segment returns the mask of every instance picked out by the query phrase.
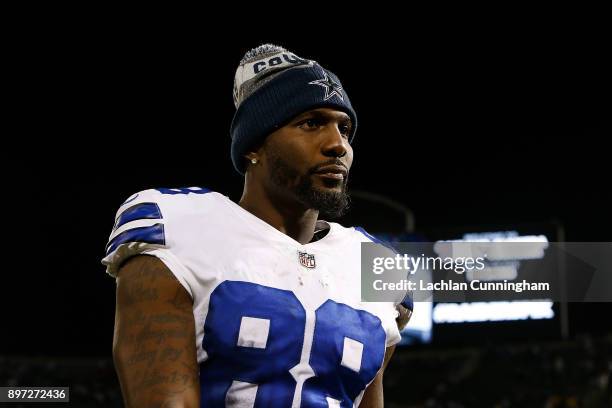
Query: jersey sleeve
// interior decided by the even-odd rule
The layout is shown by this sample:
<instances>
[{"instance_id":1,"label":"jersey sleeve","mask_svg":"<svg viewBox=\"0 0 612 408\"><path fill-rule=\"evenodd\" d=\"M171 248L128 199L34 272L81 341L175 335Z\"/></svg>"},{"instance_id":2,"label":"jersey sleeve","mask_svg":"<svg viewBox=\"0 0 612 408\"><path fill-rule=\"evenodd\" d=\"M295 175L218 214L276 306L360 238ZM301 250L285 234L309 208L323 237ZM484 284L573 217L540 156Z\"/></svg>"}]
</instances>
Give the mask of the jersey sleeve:
<instances>
[{"instance_id":1,"label":"jersey sleeve","mask_svg":"<svg viewBox=\"0 0 612 408\"><path fill-rule=\"evenodd\" d=\"M168 235L168 227L171 222L170 211L162 193L158 190L146 190L135 194L126 200L117 211L114 225L105 249L105 255L101 262L106 268L106 272L116 278L120 267L130 258L139 255L147 255L157 257L166 265L176 278L187 291L193 297L189 282L190 274L183 265L173 251L172 244L173 240Z\"/></svg>"},{"instance_id":2,"label":"jersey sleeve","mask_svg":"<svg viewBox=\"0 0 612 408\"><path fill-rule=\"evenodd\" d=\"M385 330L386 334L386 347L390 347L400 342L401 340L401 334L398 327L395 319L399 316L399 312L395 309L395 304L390 302L383 305L384 311L384 315L387 316L386 321L383 321L383 326Z\"/></svg>"},{"instance_id":3,"label":"jersey sleeve","mask_svg":"<svg viewBox=\"0 0 612 408\"><path fill-rule=\"evenodd\" d=\"M386 347L392 346L400 342L401 336L395 319L400 316L396 306L399 304L412 310L412 292L406 292L402 299L392 302L376 302L381 320L387 336ZM385 256L393 257L398 253L396 249L388 243L370 234L361 227L355 227L354 230L358 235L361 242L370 242L378 244Z\"/></svg>"}]
</instances>

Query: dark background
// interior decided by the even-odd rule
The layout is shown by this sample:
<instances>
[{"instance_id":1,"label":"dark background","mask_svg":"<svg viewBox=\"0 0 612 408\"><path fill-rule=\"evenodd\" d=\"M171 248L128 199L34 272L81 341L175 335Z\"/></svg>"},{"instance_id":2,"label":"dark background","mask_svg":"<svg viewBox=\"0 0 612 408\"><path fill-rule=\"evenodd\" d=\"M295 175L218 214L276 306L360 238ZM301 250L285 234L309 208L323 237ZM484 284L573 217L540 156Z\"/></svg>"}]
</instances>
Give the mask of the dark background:
<instances>
[{"instance_id":1,"label":"dark background","mask_svg":"<svg viewBox=\"0 0 612 408\"><path fill-rule=\"evenodd\" d=\"M360 124L354 144L355 162L351 174L351 188L382 194L408 206L415 214L417 231L446 226L559 221L564 226L567 241L611 241L609 141L611 136L609 66L603 49L588 43L569 44L544 40L496 39L454 43L450 40L427 45L378 42L370 55L363 55L363 44L352 42L336 45L313 40L283 40L276 37L202 46L177 34L150 38L110 36L80 38L70 34L39 40L27 69L31 74L21 96L35 109L22 125L23 150L8 155L4 163L11 210L6 215L11 238L10 275L26 283L4 291L14 306L26 311L12 314L22 334L8 338L7 353L108 355L110 348L115 284L99 264L117 207L134 191L155 187L205 186L238 200L243 180L233 169L229 156L229 126L234 110L231 94L234 70L245 51L265 41L276 42L301 56L315 59L339 75L358 113ZM33 348L41 331L54 333Z\"/></svg>"},{"instance_id":2,"label":"dark background","mask_svg":"<svg viewBox=\"0 0 612 408\"><path fill-rule=\"evenodd\" d=\"M229 155L229 126L233 115L232 86L235 69L244 52L264 42L278 43L300 56L316 60L341 78L361 121L354 144L355 162L351 174L351 188L378 193L407 205L415 214L417 232L442 227L558 221L564 226L566 241L612 241L609 143L612 132L608 51L595 36L586 38L479 34L435 36L384 36L379 39L327 39L248 35L236 40L200 33L195 29L176 27L156 33L137 31L115 32L112 27L96 32L57 29L51 36L37 36L14 62L20 74L12 106L18 110L13 147L4 149L5 213L5 259L2 289L5 319L0 354L7 356L49 356L110 357L114 314L114 283L100 263L117 207L136 190L157 187L205 186L238 200L243 180L233 169ZM612 332L609 304L570 304L570 336Z\"/></svg>"}]
</instances>

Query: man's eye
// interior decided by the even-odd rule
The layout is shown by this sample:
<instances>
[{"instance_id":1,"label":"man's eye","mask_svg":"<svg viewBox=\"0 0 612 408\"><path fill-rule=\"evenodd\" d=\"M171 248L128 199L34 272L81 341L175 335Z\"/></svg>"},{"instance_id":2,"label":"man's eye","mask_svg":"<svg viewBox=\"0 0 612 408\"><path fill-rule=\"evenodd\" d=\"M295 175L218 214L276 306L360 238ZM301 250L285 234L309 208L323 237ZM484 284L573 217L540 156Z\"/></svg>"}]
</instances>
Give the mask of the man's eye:
<instances>
[{"instance_id":1,"label":"man's eye","mask_svg":"<svg viewBox=\"0 0 612 408\"><path fill-rule=\"evenodd\" d=\"M302 127L309 128L315 128L319 126L320 124L318 120L314 119L308 119L302 122Z\"/></svg>"},{"instance_id":2,"label":"man's eye","mask_svg":"<svg viewBox=\"0 0 612 408\"><path fill-rule=\"evenodd\" d=\"M350 133L350 126L348 125L340 125L339 128L340 133L344 136L348 137Z\"/></svg>"}]
</instances>

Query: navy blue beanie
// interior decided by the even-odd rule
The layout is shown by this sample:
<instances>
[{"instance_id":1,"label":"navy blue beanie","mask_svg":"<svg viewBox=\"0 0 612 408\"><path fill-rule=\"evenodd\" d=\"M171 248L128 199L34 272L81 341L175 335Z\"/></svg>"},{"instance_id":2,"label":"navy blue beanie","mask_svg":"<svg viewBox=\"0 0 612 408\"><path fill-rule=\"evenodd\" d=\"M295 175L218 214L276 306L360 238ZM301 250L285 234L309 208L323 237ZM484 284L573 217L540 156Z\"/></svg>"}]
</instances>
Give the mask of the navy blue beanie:
<instances>
[{"instance_id":1,"label":"navy blue beanie","mask_svg":"<svg viewBox=\"0 0 612 408\"><path fill-rule=\"evenodd\" d=\"M234 101L237 108L231 126L231 155L234 166L239 173L244 175L246 168L246 160L244 155L259 145L268 135L284 125L298 115L308 110L325 107L337 109L348 114L352 122L352 127L349 142L353 139L357 126L357 118L348 97L336 75L322 67L314 61L302 59L280 47L267 44L249 51L242 60L236 74L234 85Z\"/></svg>"}]
</instances>

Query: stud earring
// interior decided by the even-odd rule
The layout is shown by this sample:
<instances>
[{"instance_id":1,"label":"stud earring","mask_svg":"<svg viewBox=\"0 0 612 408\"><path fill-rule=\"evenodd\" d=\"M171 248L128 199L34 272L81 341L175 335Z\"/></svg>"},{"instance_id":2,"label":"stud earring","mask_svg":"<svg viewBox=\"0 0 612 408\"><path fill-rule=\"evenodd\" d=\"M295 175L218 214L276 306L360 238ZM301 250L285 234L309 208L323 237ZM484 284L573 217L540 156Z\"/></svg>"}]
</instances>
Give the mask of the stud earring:
<instances>
[{"instance_id":1,"label":"stud earring","mask_svg":"<svg viewBox=\"0 0 612 408\"><path fill-rule=\"evenodd\" d=\"M257 164L258 161L257 158L252 158L251 161L252 164Z\"/></svg>"}]
</instances>

